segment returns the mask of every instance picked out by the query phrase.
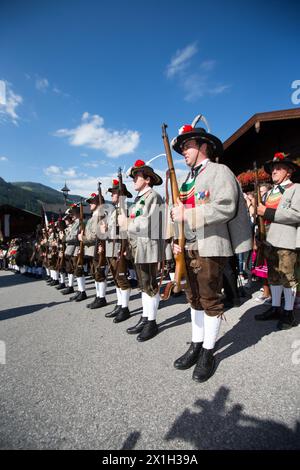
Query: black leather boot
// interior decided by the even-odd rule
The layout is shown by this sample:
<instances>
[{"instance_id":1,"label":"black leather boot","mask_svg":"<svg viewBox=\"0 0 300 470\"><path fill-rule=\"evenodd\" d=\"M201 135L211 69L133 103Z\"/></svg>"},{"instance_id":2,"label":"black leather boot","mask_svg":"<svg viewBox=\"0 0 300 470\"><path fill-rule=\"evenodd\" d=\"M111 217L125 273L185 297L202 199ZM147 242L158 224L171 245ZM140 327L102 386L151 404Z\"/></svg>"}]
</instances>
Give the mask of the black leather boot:
<instances>
[{"instance_id":1,"label":"black leather boot","mask_svg":"<svg viewBox=\"0 0 300 470\"><path fill-rule=\"evenodd\" d=\"M296 326L296 321L294 315L293 310L287 311L289 310L284 310L280 317L280 318L277 324L277 329L282 330L290 329L291 328L295 326Z\"/></svg>"},{"instance_id":2,"label":"black leather boot","mask_svg":"<svg viewBox=\"0 0 300 470\"><path fill-rule=\"evenodd\" d=\"M263 321L279 319L281 311L281 307L275 307L273 306L264 312L260 314L257 314L254 316L255 320L259 321Z\"/></svg>"},{"instance_id":3,"label":"black leather boot","mask_svg":"<svg viewBox=\"0 0 300 470\"><path fill-rule=\"evenodd\" d=\"M122 307L121 310L116 316L113 321L115 322L113 323L118 323L127 320L129 317L130 319L130 313L128 307Z\"/></svg>"},{"instance_id":4,"label":"black leather boot","mask_svg":"<svg viewBox=\"0 0 300 470\"><path fill-rule=\"evenodd\" d=\"M81 293L82 292L78 291L76 292L75 292L74 296L70 297L70 301L75 301L76 299Z\"/></svg>"},{"instance_id":5,"label":"black leather boot","mask_svg":"<svg viewBox=\"0 0 300 470\"><path fill-rule=\"evenodd\" d=\"M62 295L68 295L74 293L74 289L71 285L70 287L68 287L60 293L64 294Z\"/></svg>"},{"instance_id":6,"label":"black leather boot","mask_svg":"<svg viewBox=\"0 0 300 470\"><path fill-rule=\"evenodd\" d=\"M96 295L93 301L93 302L90 303L86 305L87 308L91 308L96 302L98 298Z\"/></svg>"},{"instance_id":7,"label":"black leather boot","mask_svg":"<svg viewBox=\"0 0 300 470\"><path fill-rule=\"evenodd\" d=\"M107 302L105 298L96 297L95 301L93 303L90 307L90 309L97 309L103 307L107 305Z\"/></svg>"},{"instance_id":8,"label":"black leather boot","mask_svg":"<svg viewBox=\"0 0 300 470\"><path fill-rule=\"evenodd\" d=\"M215 359L213 355L213 349L206 349L202 347L202 349L197 362L195 369L194 368L192 379L198 382L204 382L208 380L213 374L215 369Z\"/></svg>"},{"instance_id":9,"label":"black leather boot","mask_svg":"<svg viewBox=\"0 0 300 470\"><path fill-rule=\"evenodd\" d=\"M61 290L66 288L66 287L65 283L60 283L56 288L57 290Z\"/></svg>"},{"instance_id":10,"label":"black leather boot","mask_svg":"<svg viewBox=\"0 0 300 470\"><path fill-rule=\"evenodd\" d=\"M59 281L58 280L54 280L48 285L53 287L54 286L58 286L59 285Z\"/></svg>"},{"instance_id":11,"label":"black leather boot","mask_svg":"<svg viewBox=\"0 0 300 470\"><path fill-rule=\"evenodd\" d=\"M105 314L105 317L110 318L116 317L119 312L121 311L122 307L121 305L116 305L113 310L114 311L109 312Z\"/></svg>"},{"instance_id":12,"label":"black leather boot","mask_svg":"<svg viewBox=\"0 0 300 470\"><path fill-rule=\"evenodd\" d=\"M80 295L76 297L75 302L79 302L87 299L87 296L85 291L83 291L78 294Z\"/></svg>"},{"instance_id":13,"label":"black leather boot","mask_svg":"<svg viewBox=\"0 0 300 470\"><path fill-rule=\"evenodd\" d=\"M177 359L174 363L174 367L177 369L184 370L189 368L194 365L197 361L202 348L203 342L198 342L196 343L192 342L189 348L184 355L183 355Z\"/></svg>"},{"instance_id":14,"label":"black leather boot","mask_svg":"<svg viewBox=\"0 0 300 470\"><path fill-rule=\"evenodd\" d=\"M145 325L148 321L148 318L146 317L141 316L137 324L132 327L130 327L126 330L128 334L136 334L141 333Z\"/></svg>"},{"instance_id":15,"label":"black leather boot","mask_svg":"<svg viewBox=\"0 0 300 470\"><path fill-rule=\"evenodd\" d=\"M148 320L146 324L144 325L143 329L139 335L138 334L137 339L139 342L143 342L149 340L158 334L158 327L155 320Z\"/></svg>"}]
</instances>

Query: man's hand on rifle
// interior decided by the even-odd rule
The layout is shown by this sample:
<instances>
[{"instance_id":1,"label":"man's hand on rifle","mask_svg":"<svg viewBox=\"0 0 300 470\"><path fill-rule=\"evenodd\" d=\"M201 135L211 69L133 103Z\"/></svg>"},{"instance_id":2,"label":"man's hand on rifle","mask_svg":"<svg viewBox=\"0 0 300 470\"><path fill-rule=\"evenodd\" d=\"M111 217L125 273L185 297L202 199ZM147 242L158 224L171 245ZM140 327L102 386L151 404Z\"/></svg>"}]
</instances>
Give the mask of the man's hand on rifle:
<instances>
[{"instance_id":1,"label":"man's hand on rifle","mask_svg":"<svg viewBox=\"0 0 300 470\"><path fill-rule=\"evenodd\" d=\"M78 239L79 241L83 241L83 231L81 231L78 235Z\"/></svg>"},{"instance_id":2,"label":"man's hand on rifle","mask_svg":"<svg viewBox=\"0 0 300 470\"><path fill-rule=\"evenodd\" d=\"M118 224L122 230L126 230L127 228L127 223L128 223L126 215L125 215L123 211L118 217Z\"/></svg>"},{"instance_id":3,"label":"man's hand on rifle","mask_svg":"<svg viewBox=\"0 0 300 470\"><path fill-rule=\"evenodd\" d=\"M181 222L185 221L185 210L184 205L178 197L176 205L172 208L171 213L171 218L173 222Z\"/></svg>"},{"instance_id":4,"label":"man's hand on rifle","mask_svg":"<svg viewBox=\"0 0 300 470\"><path fill-rule=\"evenodd\" d=\"M175 256L181 253L182 251L181 247L180 246L180 245L174 243L172 249L173 249L173 253Z\"/></svg>"},{"instance_id":5,"label":"man's hand on rifle","mask_svg":"<svg viewBox=\"0 0 300 470\"><path fill-rule=\"evenodd\" d=\"M266 210L266 206L260 203L257 207L257 215L262 216L264 216Z\"/></svg>"}]
</instances>

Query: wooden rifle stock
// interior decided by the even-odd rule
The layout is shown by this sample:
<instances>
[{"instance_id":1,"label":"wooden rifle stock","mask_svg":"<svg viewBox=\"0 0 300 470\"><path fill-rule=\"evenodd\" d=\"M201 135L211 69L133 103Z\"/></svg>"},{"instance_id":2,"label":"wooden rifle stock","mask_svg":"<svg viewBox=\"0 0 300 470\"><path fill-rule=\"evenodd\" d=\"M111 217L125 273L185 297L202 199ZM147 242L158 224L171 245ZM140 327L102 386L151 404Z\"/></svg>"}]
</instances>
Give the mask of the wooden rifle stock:
<instances>
[{"instance_id":1,"label":"wooden rifle stock","mask_svg":"<svg viewBox=\"0 0 300 470\"><path fill-rule=\"evenodd\" d=\"M122 277L126 276L127 272L128 265L127 264L127 260L125 254L127 246L127 233L124 237L124 231L120 233L120 228L117 220L117 226L116 235L121 235L121 247L120 254L117 261L117 277L122 276ZM118 177L119 185L118 189L119 199L119 205L120 213L125 213L125 204L124 206L125 192L122 177L122 170L123 169L119 168L118 173ZM118 211L117 214L118 217Z\"/></svg>"},{"instance_id":2,"label":"wooden rifle stock","mask_svg":"<svg viewBox=\"0 0 300 470\"><path fill-rule=\"evenodd\" d=\"M106 246L105 240L100 240L98 244L98 247L101 246L101 252L102 253L98 254L99 258L97 266L97 269L105 269L107 263L106 256L105 248ZM101 188L101 182L98 182L98 187L99 207L99 212L103 204L103 198ZM98 220L99 222L100 220L100 216Z\"/></svg>"},{"instance_id":3,"label":"wooden rifle stock","mask_svg":"<svg viewBox=\"0 0 300 470\"><path fill-rule=\"evenodd\" d=\"M78 256L77 261L77 267L78 267L82 268L84 263L84 243L81 239L80 243L80 247ZM84 233L84 222L83 205L82 200L81 198L80 205L80 233Z\"/></svg>"},{"instance_id":4,"label":"wooden rifle stock","mask_svg":"<svg viewBox=\"0 0 300 470\"><path fill-rule=\"evenodd\" d=\"M187 275L185 259L184 253L185 247L184 226L184 222L178 223L178 239L174 241L179 245L181 249L181 253L174 255L176 265L175 270L175 274L174 281L170 281L167 285L161 297L163 300L167 300L170 296L171 292L177 293L181 291L186 285L187 279ZM177 204L177 200L180 194L179 190L170 147L168 136L166 131L167 125L163 123L162 128L162 134L168 166L170 183L171 185L172 201L173 205Z\"/></svg>"}]
</instances>

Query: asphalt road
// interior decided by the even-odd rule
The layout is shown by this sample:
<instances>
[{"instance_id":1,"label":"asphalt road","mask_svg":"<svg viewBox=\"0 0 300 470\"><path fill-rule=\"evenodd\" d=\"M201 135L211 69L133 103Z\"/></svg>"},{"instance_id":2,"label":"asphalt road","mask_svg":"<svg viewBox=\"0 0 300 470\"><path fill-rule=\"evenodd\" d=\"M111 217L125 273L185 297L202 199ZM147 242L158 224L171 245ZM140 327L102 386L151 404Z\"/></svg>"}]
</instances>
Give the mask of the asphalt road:
<instances>
[{"instance_id":1,"label":"asphalt road","mask_svg":"<svg viewBox=\"0 0 300 470\"><path fill-rule=\"evenodd\" d=\"M300 449L300 329L299 325L287 331L276 331L276 322L254 322L254 314L265 309L252 298L239 307L227 311L216 348L218 366L215 374L207 383L199 384L192 381L192 370L180 371L174 369L173 361L187 349L186 341L190 341L189 311L183 296L160 305L158 320L160 331L156 337L145 343L136 342L136 337L126 334L126 328L136 323L141 311L140 293L134 289L130 307L133 316L126 322L115 324L103 315L113 308L116 297L112 284L108 288L108 306L98 310L90 310L84 307L88 301L74 303L41 280L34 280L5 271L0 271L0 449L143 449L147 450L222 449ZM93 282L88 282L88 297L94 296ZM300 321L299 309L296 318Z\"/></svg>"}]
</instances>

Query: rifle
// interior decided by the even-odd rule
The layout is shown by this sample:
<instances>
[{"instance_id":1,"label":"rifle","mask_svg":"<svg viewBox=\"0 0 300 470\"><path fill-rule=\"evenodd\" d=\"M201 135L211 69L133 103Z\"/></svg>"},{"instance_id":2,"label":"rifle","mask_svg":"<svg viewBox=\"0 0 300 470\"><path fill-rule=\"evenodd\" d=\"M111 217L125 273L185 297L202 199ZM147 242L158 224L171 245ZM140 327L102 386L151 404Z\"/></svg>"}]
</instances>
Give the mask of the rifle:
<instances>
[{"instance_id":1,"label":"rifle","mask_svg":"<svg viewBox=\"0 0 300 470\"><path fill-rule=\"evenodd\" d=\"M98 252L98 247L101 246L101 252L102 253L98 254L99 258L97 266L97 270L100 269L105 269L107 263L105 249L105 244L106 246L105 240L100 240L98 244L97 250ZM101 182L98 182L98 189L99 207L99 211L103 204L103 198L101 188Z\"/></svg>"},{"instance_id":2,"label":"rifle","mask_svg":"<svg viewBox=\"0 0 300 470\"><path fill-rule=\"evenodd\" d=\"M127 272L127 260L125 256L127 245L127 233L125 235L124 231L121 235L121 246L120 253L117 260L117 269L116 271L117 277L122 276L122 277L126 276ZM117 210L116 219L116 236L120 236L120 228L118 224L118 217L119 213L124 212L125 214L125 206L124 202L125 196L125 192L122 177L122 168L119 168L118 173L119 186L118 189L119 210Z\"/></svg>"},{"instance_id":3,"label":"rifle","mask_svg":"<svg viewBox=\"0 0 300 470\"><path fill-rule=\"evenodd\" d=\"M262 217L257 215L257 206L262 203L262 202L258 180L258 171L256 161L253 162L255 179L254 180L255 201L254 214L254 221L258 228L257 238L260 243L257 249L257 254L255 262L255 266L260 266L264 264L264 247L263 245L266 239L266 234L265 225Z\"/></svg>"},{"instance_id":4,"label":"rifle","mask_svg":"<svg viewBox=\"0 0 300 470\"><path fill-rule=\"evenodd\" d=\"M77 265L76 263L77 268L83 268L84 262L84 243L81 239L80 243L80 247L79 252L77 259ZM80 222L80 233L84 234L84 227L85 229L84 223L84 219L83 221L84 216L83 211L83 204L82 199L81 197L80 204L80 216L79 220Z\"/></svg>"},{"instance_id":5,"label":"rifle","mask_svg":"<svg viewBox=\"0 0 300 470\"><path fill-rule=\"evenodd\" d=\"M180 222L178 225L178 239L174 241L179 245L181 249L181 253L174 255L176 265L175 270L175 274L174 281L169 281L161 297L163 300L167 300L170 296L171 292L177 293L181 291L186 286L187 280L187 273L184 252L185 245L184 228L184 222ZM172 201L173 205L175 205L180 194L179 190L175 171L168 136L166 131L167 125L163 123L162 128L162 136L164 144L167 160L169 172L169 177L171 185Z\"/></svg>"}]
</instances>

